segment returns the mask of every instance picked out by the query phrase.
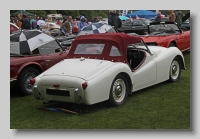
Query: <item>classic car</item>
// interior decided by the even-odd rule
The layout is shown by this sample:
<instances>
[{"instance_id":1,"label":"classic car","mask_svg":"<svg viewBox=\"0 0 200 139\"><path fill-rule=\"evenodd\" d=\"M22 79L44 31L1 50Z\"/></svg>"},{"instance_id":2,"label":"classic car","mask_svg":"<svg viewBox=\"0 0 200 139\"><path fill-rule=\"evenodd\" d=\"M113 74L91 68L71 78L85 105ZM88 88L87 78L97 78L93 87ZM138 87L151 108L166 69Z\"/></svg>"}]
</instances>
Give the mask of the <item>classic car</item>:
<instances>
[{"instance_id":1,"label":"classic car","mask_svg":"<svg viewBox=\"0 0 200 139\"><path fill-rule=\"evenodd\" d=\"M122 25L122 27L118 28L119 33L120 32L129 33L135 33L141 35L145 35L148 30L148 25L149 25L151 21L149 19L145 19L142 18L138 19L133 19L132 23L130 20L125 21Z\"/></svg>"},{"instance_id":2,"label":"classic car","mask_svg":"<svg viewBox=\"0 0 200 139\"><path fill-rule=\"evenodd\" d=\"M150 25L148 27L148 35L141 36L146 44L150 46L151 45L156 45L168 48L171 47L177 47L179 50L184 51L185 51L190 49L190 30L186 31L184 31L178 26L176 22L153 22L155 23L150 23Z\"/></svg>"},{"instance_id":3,"label":"classic car","mask_svg":"<svg viewBox=\"0 0 200 139\"><path fill-rule=\"evenodd\" d=\"M20 52L17 49L19 43L15 42L10 42L11 47L10 54L10 83L11 89L15 89L16 88L19 92L20 94L24 95L28 95L32 94L32 90L31 87L30 82L29 82L31 78L35 77L41 73L55 64L66 58L67 56L68 51L64 51L58 41L57 41L52 37L51 41L44 43L37 48L33 50L29 53L24 53ZM32 41L36 42L38 40L36 39L32 39ZM44 38L44 37L45 36L41 37Z\"/></svg>"},{"instance_id":4,"label":"classic car","mask_svg":"<svg viewBox=\"0 0 200 139\"><path fill-rule=\"evenodd\" d=\"M53 101L61 102L82 103L90 105L104 101L108 101L111 106L115 106L122 105L126 100L128 95L136 91L159 83L167 80L170 82L175 82L179 80L181 74L181 70L185 69L184 58L180 50L175 47L166 48L162 47L154 46L149 47L143 42L142 38L132 36L122 33L103 33L101 34L95 34L79 36L73 42L69 52L67 58L36 77L31 79L30 81L35 99L43 100L46 103Z\"/></svg>"},{"instance_id":5,"label":"classic car","mask_svg":"<svg viewBox=\"0 0 200 139\"><path fill-rule=\"evenodd\" d=\"M19 30L19 27L16 25L12 23L10 23L10 34L12 34L14 32Z\"/></svg>"}]
</instances>

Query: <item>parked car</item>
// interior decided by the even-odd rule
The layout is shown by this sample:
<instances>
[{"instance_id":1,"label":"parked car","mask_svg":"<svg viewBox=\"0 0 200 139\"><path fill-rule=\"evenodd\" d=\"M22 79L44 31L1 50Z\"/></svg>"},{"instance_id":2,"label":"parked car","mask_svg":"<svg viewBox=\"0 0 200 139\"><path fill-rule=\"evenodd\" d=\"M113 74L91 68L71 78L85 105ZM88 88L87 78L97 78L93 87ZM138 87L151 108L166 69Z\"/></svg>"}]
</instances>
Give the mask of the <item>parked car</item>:
<instances>
[{"instance_id":1,"label":"parked car","mask_svg":"<svg viewBox=\"0 0 200 139\"><path fill-rule=\"evenodd\" d=\"M118 28L119 33L120 32L129 33L135 33L141 35L145 35L148 30L148 25L149 25L151 21L149 19L145 19L142 18L138 19L133 19L132 23L130 20L125 21L122 25L122 27Z\"/></svg>"},{"instance_id":2,"label":"parked car","mask_svg":"<svg viewBox=\"0 0 200 139\"><path fill-rule=\"evenodd\" d=\"M13 37L14 35L10 37L11 42L10 43L10 82L11 88L17 88L22 95L28 95L32 94L31 86L29 82L31 78L35 77L41 73L54 65L67 57L67 55L68 51L64 51L59 43L54 38L43 33L42 33L35 37L30 39L30 42L27 43L27 41L18 42L17 37ZM36 47L35 49L31 50L30 49L30 53L25 53L24 51L29 49L29 48L25 46L28 44L32 46L32 48ZM27 31L28 32L24 32L28 35L27 39L31 35L27 33L31 31ZM40 31L32 31L34 33L31 34L35 34L39 32ZM49 40L51 41L45 41L45 38ZM21 44L23 45L23 47L18 45ZM20 34L15 34L19 36L20 36ZM35 43L36 45L32 44Z\"/></svg>"},{"instance_id":3,"label":"parked car","mask_svg":"<svg viewBox=\"0 0 200 139\"><path fill-rule=\"evenodd\" d=\"M177 47L179 50L184 51L189 50L190 48L190 30L188 31L184 31L176 24L178 23L172 22L153 22L155 23L150 23L150 25L148 27L148 35L144 36L141 36L146 44L150 46L151 45L156 45L168 48L169 47Z\"/></svg>"},{"instance_id":4,"label":"parked car","mask_svg":"<svg viewBox=\"0 0 200 139\"><path fill-rule=\"evenodd\" d=\"M190 20L188 19L182 23L181 26L182 29L190 30Z\"/></svg>"},{"instance_id":5,"label":"parked car","mask_svg":"<svg viewBox=\"0 0 200 139\"><path fill-rule=\"evenodd\" d=\"M10 23L10 34L12 34L14 32L19 30L19 27L16 25L12 23Z\"/></svg>"},{"instance_id":6,"label":"parked car","mask_svg":"<svg viewBox=\"0 0 200 139\"><path fill-rule=\"evenodd\" d=\"M185 69L184 58L180 50L175 47L167 48L155 46L148 47L140 37L135 37L122 33L102 33L98 34L84 35L76 38L73 43L68 54L67 59L65 59L36 77L31 79L30 81L35 99L39 99L44 100L45 103L53 101L76 103L83 103L89 105L108 100L111 106L115 106L122 105L126 100L128 95L136 91L159 83L167 80L170 82L175 82L179 80L181 73L181 69Z\"/></svg>"},{"instance_id":7,"label":"parked car","mask_svg":"<svg viewBox=\"0 0 200 139\"><path fill-rule=\"evenodd\" d=\"M184 30L190 30L190 23L189 19L185 20L181 25L181 29ZM162 19L161 17L161 22L169 22L169 18L167 17L163 17ZM151 19L150 18L151 22L155 22L155 19Z\"/></svg>"}]
</instances>

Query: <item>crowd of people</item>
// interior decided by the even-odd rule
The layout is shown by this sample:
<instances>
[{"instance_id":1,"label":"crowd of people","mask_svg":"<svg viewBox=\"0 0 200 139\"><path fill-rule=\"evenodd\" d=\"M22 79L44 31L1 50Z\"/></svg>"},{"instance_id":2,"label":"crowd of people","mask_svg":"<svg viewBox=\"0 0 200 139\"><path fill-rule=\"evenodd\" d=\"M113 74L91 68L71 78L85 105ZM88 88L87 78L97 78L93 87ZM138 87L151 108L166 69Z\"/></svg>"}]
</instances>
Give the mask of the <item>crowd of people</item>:
<instances>
[{"instance_id":1,"label":"crowd of people","mask_svg":"<svg viewBox=\"0 0 200 139\"><path fill-rule=\"evenodd\" d=\"M47 25L47 22L51 22L55 23L60 26L61 31L67 34L72 34L72 26L73 22L77 21L75 18L74 20L70 14L66 19L66 17L62 19L64 20L62 21L59 19L53 18L50 20L47 18L44 19L43 17L29 16L28 16L25 14L19 14L15 17L10 17L10 22L16 25L21 29L35 30L37 29L39 30L41 26L43 26ZM77 23L78 23L78 32L85 26L86 26L91 23L95 23L100 21L100 19L96 18L91 18L90 23L85 16L81 16Z\"/></svg>"},{"instance_id":2,"label":"crowd of people","mask_svg":"<svg viewBox=\"0 0 200 139\"><path fill-rule=\"evenodd\" d=\"M166 16L168 17L170 22L176 22L180 27L182 23L182 19L183 15L182 11L178 10L169 10L169 12L170 14ZM162 15L160 11L159 13L158 11L157 16L155 19L155 22L161 22L161 20L162 16L160 15Z\"/></svg>"},{"instance_id":3,"label":"crowd of people","mask_svg":"<svg viewBox=\"0 0 200 139\"><path fill-rule=\"evenodd\" d=\"M31 29L33 30L40 29L41 26L44 26L48 23L46 22L53 22L60 26L61 31L66 34L72 34L72 30L73 22L77 21L70 15L61 22L61 20L60 19L52 18L51 21L46 17L47 18L32 16L28 16L24 14L18 14L18 16L16 17L11 17L11 22L15 24L21 29ZM108 24L115 27L116 29L121 27L122 26L122 22L119 18L118 16L119 16L116 10L109 10L108 20ZM170 14L166 16L169 18L169 21L176 22L177 22L178 26L182 24L182 20L183 14L180 10L169 10L169 12ZM78 23L78 32L80 32L83 27L86 26L91 23L95 23L100 21L100 19L98 18L91 18L89 23L88 19L84 16L80 16L80 18L77 23ZM159 12L158 11L157 16L155 19L156 22L161 22L161 12Z\"/></svg>"}]
</instances>

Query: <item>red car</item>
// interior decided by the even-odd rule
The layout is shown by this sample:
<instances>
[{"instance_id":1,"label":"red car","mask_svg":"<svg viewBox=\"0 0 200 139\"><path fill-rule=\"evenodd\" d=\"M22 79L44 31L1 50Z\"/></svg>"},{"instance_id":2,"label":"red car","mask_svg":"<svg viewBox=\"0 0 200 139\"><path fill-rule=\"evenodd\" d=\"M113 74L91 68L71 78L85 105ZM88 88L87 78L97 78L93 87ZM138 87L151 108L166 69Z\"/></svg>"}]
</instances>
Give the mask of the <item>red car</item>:
<instances>
[{"instance_id":1,"label":"red car","mask_svg":"<svg viewBox=\"0 0 200 139\"><path fill-rule=\"evenodd\" d=\"M43 45L32 51L32 53L28 55L18 54L16 54L12 52L10 54L10 81L11 87L17 87L17 88L22 95L28 95L32 94L32 91L30 83L30 79L31 79L37 76L41 73L54 65L67 57L68 51L64 51L60 45L56 40L53 41L47 44Z\"/></svg>"},{"instance_id":2,"label":"red car","mask_svg":"<svg viewBox=\"0 0 200 139\"><path fill-rule=\"evenodd\" d=\"M150 25L148 27L148 35L144 36L142 36L142 38L146 44L150 46L152 45L156 46L155 45L166 47L166 48L171 47L177 47L179 50L184 51L189 50L190 48L190 30L185 30L187 31L181 30L181 28L176 24L178 23L172 22L158 22L156 23L150 23Z\"/></svg>"},{"instance_id":3,"label":"red car","mask_svg":"<svg viewBox=\"0 0 200 139\"><path fill-rule=\"evenodd\" d=\"M78 33L78 22L80 21L74 21L72 24L72 29L73 33Z\"/></svg>"}]
</instances>

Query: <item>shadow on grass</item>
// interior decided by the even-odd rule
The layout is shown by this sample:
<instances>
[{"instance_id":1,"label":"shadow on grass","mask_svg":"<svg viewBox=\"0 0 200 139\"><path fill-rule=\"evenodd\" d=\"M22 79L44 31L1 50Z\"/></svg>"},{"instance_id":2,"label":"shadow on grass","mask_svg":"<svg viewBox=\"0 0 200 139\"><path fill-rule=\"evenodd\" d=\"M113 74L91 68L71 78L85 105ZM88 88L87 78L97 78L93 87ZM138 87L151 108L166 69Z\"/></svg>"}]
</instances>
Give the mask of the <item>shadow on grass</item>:
<instances>
[{"instance_id":1,"label":"shadow on grass","mask_svg":"<svg viewBox=\"0 0 200 139\"><path fill-rule=\"evenodd\" d=\"M50 111L46 109L50 109L59 108L69 111L68 113L75 114L72 112L74 112L80 115L81 114L89 114L94 113L98 111L112 108L113 109L117 108L118 107L113 107L109 106L109 105L108 101L104 101L104 102L97 103L92 105L81 104L77 104L64 102L51 102L43 105L43 106L37 109L42 110ZM162 83L146 88L135 92L131 95L127 97L135 97L141 94L145 94L144 93L149 91L150 90L158 87L159 85L159 87L167 85L166 84L166 82L162 82ZM52 111L54 111L53 109Z\"/></svg>"}]
</instances>

